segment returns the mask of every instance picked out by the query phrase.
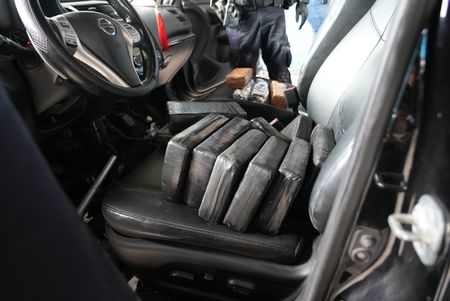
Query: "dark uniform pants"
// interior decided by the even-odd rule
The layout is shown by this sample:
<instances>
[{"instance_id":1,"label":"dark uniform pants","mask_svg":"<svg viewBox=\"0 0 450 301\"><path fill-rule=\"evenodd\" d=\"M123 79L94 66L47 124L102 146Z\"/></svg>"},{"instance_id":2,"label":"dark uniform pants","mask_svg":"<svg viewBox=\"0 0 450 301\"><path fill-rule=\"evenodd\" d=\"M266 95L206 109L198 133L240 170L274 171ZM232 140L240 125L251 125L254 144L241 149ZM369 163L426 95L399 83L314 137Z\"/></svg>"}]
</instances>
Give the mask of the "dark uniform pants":
<instances>
[{"instance_id":1,"label":"dark uniform pants","mask_svg":"<svg viewBox=\"0 0 450 301\"><path fill-rule=\"evenodd\" d=\"M263 60L267 67L270 78L282 82L291 83L289 68L292 58L286 31L284 8L274 6L270 6L250 11L244 11L241 16L238 26L234 28L227 28L232 58L232 65L235 67L250 67L256 70L256 66L259 56L259 50L261 50Z\"/></svg>"}]
</instances>

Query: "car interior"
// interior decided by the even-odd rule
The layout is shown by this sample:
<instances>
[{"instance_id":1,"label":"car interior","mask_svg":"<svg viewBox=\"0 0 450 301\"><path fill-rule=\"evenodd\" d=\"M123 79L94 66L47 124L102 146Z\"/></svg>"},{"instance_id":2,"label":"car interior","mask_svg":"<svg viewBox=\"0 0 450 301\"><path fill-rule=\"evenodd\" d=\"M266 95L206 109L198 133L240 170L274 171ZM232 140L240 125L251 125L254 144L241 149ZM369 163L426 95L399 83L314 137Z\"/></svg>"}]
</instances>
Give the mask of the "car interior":
<instances>
[{"instance_id":1,"label":"car interior","mask_svg":"<svg viewBox=\"0 0 450 301\"><path fill-rule=\"evenodd\" d=\"M401 0L334 0L302 68L297 86L299 104L284 110L265 104L233 99L233 90L225 86L225 76L231 71L229 46L225 29L206 0L192 0L168 2L112 0L107 1L79 0L9 0L0 2L0 84L6 92L0 93L0 130L11 139L10 146L23 151L10 153L2 158L4 168L12 171L2 181L13 187L20 177L30 183L13 190L23 195L16 202L29 209L24 213L10 213L11 224L18 218L38 220L39 215L49 223L34 226L48 234L38 236L29 248L47 244L55 245L61 236L59 252L72 262L73 273L58 273L59 260L52 263L52 255L44 256L48 272L67 282L79 282L82 292L74 293L73 299L122 300L134 298L125 281L144 300L194 299L211 300L280 300L293 294L310 274L339 189L346 185L342 176L348 165L362 119L388 43L392 38L392 19ZM200 216L216 175L223 173L224 177L211 194L218 199L229 191L231 198L238 194L237 184L245 182L248 159L241 169L231 174L215 160L214 170L196 181L209 184L201 205L189 206L187 188L194 165L192 154L194 147L216 130L216 139L229 139L217 129L238 119L252 120L249 127L237 134L247 137L260 117L265 139L285 133L293 161L304 165L301 187L293 195L292 205L283 223L274 231L264 231L253 221L242 231L224 224L222 215L219 222L209 222ZM305 126L309 121L309 131L302 136L308 146L308 151L291 151L301 129L288 136L288 128ZM159 12L163 19L168 41L167 49L161 44L158 20ZM264 188L264 194L268 199L285 184L279 182ZM320 157L316 151L326 138L333 144ZM62 298L64 290L78 291L62 286L52 292ZM12 165L18 156L23 156L20 166ZM92 271L82 270L85 265L98 266ZM117 288L117 292L108 290L107 281ZM219 119L224 119L212 130L208 128ZM26 228L22 235L31 235L32 228ZM256 141L248 138L246 150ZM137 288L129 283L138 278ZM74 251L81 245L86 245L83 251ZM234 182L227 188L224 179ZM265 125L276 118L276 124ZM316 128L326 129L321 135ZM254 183L249 175L249 188ZM12 192L7 198L17 199ZM167 195L176 195L173 201Z\"/></svg>"}]
</instances>

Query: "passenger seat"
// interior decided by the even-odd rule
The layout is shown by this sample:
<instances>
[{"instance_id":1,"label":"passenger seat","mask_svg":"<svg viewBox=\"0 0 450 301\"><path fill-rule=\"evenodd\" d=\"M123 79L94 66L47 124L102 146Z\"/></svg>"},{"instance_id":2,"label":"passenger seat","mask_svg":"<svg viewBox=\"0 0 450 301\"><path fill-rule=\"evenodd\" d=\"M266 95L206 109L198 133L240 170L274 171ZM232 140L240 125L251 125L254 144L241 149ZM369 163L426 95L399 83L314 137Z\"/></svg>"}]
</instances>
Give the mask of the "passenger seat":
<instances>
[{"instance_id":1,"label":"passenger seat","mask_svg":"<svg viewBox=\"0 0 450 301\"><path fill-rule=\"evenodd\" d=\"M161 274L166 284L174 281L180 286L187 285L205 291L205 275L213 273L222 284L211 291L217 291L230 285L230 279L243 281L248 289L261 298L281 287L275 288L263 281L270 279L275 280L283 289L305 276L296 272L307 243L306 237L314 234L290 230L282 231L278 236L268 236L255 231L244 233L235 232L223 225L211 225L199 218L195 209L183 204L169 202L161 198L160 183L164 154L162 150L154 153L108 195L103 204L103 211L107 226L107 236L113 248L122 261L133 267L141 279L151 279L150 275ZM324 230L338 187L343 184L340 175L351 153L357 131L356 122L365 106L378 69L378 63L385 48L386 30L399 0L378 0L364 16L333 50L320 67L313 78L306 100L309 115L316 123L332 128L337 144L324 164L314 185L309 202L309 212L312 223L320 233ZM296 201L308 202L304 199Z\"/></svg>"}]
</instances>

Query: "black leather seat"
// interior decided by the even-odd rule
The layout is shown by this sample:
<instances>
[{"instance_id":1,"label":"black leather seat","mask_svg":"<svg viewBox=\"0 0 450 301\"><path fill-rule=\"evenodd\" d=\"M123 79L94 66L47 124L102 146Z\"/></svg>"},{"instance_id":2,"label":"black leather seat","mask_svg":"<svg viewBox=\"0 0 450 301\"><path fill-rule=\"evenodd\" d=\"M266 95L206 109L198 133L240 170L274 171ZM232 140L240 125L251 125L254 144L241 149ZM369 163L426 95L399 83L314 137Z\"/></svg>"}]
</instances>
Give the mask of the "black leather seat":
<instances>
[{"instance_id":1,"label":"black leather seat","mask_svg":"<svg viewBox=\"0 0 450 301\"><path fill-rule=\"evenodd\" d=\"M198 218L194 210L184 205L169 203L161 199L159 189L162 152L152 155L132 174L123 181L105 200L103 210L108 226L108 237L114 249L124 261L140 270L155 269L175 262L203 264L211 267L220 265L220 269L244 269L246 274L253 274L259 277L276 277L280 281L299 277L298 271L295 273L285 266L266 264L267 260L282 263L294 263L304 245L301 219L293 221L299 228L284 228L279 236L270 237L253 231L244 234L232 231L221 225L209 225ZM319 232L323 231L338 187L342 185L339 175L345 164L351 151L357 130L353 125L363 109L378 67L377 63L384 48L388 24L398 1L390 0L378 0L364 16L333 50L315 74L307 94L307 107L309 114L315 122L333 129L337 144L322 168L313 189L309 201L311 222ZM272 275L255 265L274 270ZM301 202L309 203L304 198Z\"/></svg>"},{"instance_id":2,"label":"black leather seat","mask_svg":"<svg viewBox=\"0 0 450 301\"><path fill-rule=\"evenodd\" d=\"M164 152L158 151L151 156L123 181L104 203L103 211L106 221L113 230L125 236L143 239L161 240L196 246L205 246L219 250L231 252L242 255L271 261L289 263L293 261L302 249L303 240L299 235L291 230L274 237L252 230L247 233L238 233L225 226L208 224L197 215L197 210L186 205L163 200L160 194L160 182Z\"/></svg>"}]
</instances>

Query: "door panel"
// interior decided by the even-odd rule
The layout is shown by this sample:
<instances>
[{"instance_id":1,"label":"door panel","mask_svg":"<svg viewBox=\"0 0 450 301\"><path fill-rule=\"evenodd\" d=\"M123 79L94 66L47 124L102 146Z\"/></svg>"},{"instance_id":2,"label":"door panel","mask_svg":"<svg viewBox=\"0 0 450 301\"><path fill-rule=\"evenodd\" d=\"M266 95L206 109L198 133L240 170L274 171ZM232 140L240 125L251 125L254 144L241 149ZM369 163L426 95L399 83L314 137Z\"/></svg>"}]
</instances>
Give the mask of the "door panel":
<instances>
[{"instance_id":1,"label":"door panel","mask_svg":"<svg viewBox=\"0 0 450 301\"><path fill-rule=\"evenodd\" d=\"M187 98L198 98L207 95L224 82L225 75L230 71L230 67L229 63L230 53L227 35L225 29L209 7L209 0L187 0L183 2L183 11L190 20L192 24L192 30L196 37L194 49L188 62L177 76L177 91L180 95L180 89Z\"/></svg>"}]
</instances>

